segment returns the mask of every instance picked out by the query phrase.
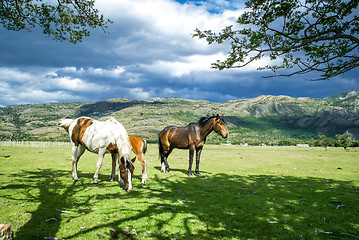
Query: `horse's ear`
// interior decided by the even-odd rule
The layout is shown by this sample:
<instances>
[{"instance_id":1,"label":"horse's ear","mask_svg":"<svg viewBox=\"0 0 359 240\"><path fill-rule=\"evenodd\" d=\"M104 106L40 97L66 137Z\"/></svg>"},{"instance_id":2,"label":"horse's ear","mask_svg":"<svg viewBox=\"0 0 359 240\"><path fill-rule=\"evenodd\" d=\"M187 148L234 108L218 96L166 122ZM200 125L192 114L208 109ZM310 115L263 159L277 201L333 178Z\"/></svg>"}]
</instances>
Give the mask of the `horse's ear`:
<instances>
[{"instance_id":1,"label":"horse's ear","mask_svg":"<svg viewBox=\"0 0 359 240\"><path fill-rule=\"evenodd\" d=\"M125 160L123 156L122 156L120 160L123 165L125 165Z\"/></svg>"},{"instance_id":2,"label":"horse's ear","mask_svg":"<svg viewBox=\"0 0 359 240\"><path fill-rule=\"evenodd\" d=\"M134 163L136 159L136 158L135 156L132 160L131 158L132 163Z\"/></svg>"},{"instance_id":3,"label":"horse's ear","mask_svg":"<svg viewBox=\"0 0 359 240\"><path fill-rule=\"evenodd\" d=\"M218 115L217 113L216 120L220 119L219 113Z\"/></svg>"}]
</instances>

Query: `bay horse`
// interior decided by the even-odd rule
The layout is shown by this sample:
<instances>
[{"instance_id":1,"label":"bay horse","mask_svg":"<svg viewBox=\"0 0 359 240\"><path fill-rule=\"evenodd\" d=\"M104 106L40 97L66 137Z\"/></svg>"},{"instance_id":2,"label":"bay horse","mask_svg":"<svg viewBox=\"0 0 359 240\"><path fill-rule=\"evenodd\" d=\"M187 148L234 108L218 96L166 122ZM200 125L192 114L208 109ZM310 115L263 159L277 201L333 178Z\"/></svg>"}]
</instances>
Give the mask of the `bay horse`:
<instances>
[{"instance_id":1,"label":"bay horse","mask_svg":"<svg viewBox=\"0 0 359 240\"><path fill-rule=\"evenodd\" d=\"M127 132L121 123L114 118L104 121L100 121L85 117L81 117L74 120L72 119L63 119L59 121L58 125L64 128L69 133L72 149L72 177L74 182L78 181L77 170L77 165L80 158L85 151L86 150L98 154L98 158L97 162L96 171L93 177L94 184L98 184L98 176L103 160L105 154L111 153L112 158L112 162L119 161L119 183L127 190L132 190L132 177L134 169L133 162L135 159L130 160L131 146Z\"/></svg>"},{"instance_id":2,"label":"bay horse","mask_svg":"<svg viewBox=\"0 0 359 240\"><path fill-rule=\"evenodd\" d=\"M143 155L147 152L147 141L144 139L136 136L132 136L129 138L133 153L136 155L139 161L141 166L142 166L142 183L145 183L147 179L146 161ZM116 174L115 173L116 161L113 160L112 167L112 171L111 175L110 180L113 180L114 179ZM136 157L134 158L135 160L136 158Z\"/></svg>"},{"instance_id":3,"label":"bay horse","mask_svg":"<svg viewBox=\"0 0 359 240\"><path fill-rule=\"evenodd\" d=\"M159 152L161 159L161 172L168 172L170 171L167 159L170 154L174 148L185 149L189 149L189 161L188 176L192 178L192 171L193 155L196 150L196 165L195 172L196 176L200 176L199 168L200 158L201 153L204 145L206 141L206 138L213 130L224 138L228 138L228 132L227 127L222 117L217 114L217 116L206 117L202 117L197 123L191 123L185 127L171 126L165 127L159 134Z\"/></svg>"}]
</instances>

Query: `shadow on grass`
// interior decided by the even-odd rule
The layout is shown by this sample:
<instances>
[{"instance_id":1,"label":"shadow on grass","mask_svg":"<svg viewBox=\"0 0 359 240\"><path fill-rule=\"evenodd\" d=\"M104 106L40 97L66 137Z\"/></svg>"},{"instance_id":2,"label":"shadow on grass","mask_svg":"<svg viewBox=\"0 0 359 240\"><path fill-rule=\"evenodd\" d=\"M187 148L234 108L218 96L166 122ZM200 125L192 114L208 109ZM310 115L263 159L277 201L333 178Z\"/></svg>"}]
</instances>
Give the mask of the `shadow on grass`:
<instances>
[{"instance_id":1,"label":"shadow on grass","mask_svg":"<svg viewBox=\"0 0 359 240\"><path fill-rule=\"evenodd\" d=\"M341 233L358 235L359 227L359 189L351 182L317 178L301 178L289 176L256 175L246 176L223 174L205 174L201 177L188 178L175 177L168 174L156 174L144 185L136 185L137 190L127 193L114 183L109 186L116 190L104 193L103 188L108 188L108 184L98 185L98 191L88 195L80 194L93 185L79 183L70 185L59 180L64 176L67 180L69 172L47 169L21 172L13 176L22 180L20 184L8 185L1 189L19 190L25 201L36 203L38 207L31 214L31 219L16 232L16 239L44 239L44 237L55 236L62 225L93 212L93 207L115 199L122 202L119 206L115 206L108 212L101 213L109 216L107 220L86 228L69 231L69 234L59 237L66 239L81 239L91 233L96 233L100 239L110 239L109 229L121 230L128 222L138 222L139 226L132 224L138 231L138 238L165 239L325 239L333 238L354 239L350 236ZM67 209L79 209L71 214L71 219L63 217ZM8 199L19 200L17 196L8 195ZM91 178L92 174L82 174L83 178ZM109 176L100 175L104 182ZM151 233L144 231L149 225ZM135 204L142 204L141 208L136 208ZM51 218L57 220L45 222Z\"/></svg>"},{"instance_id":2,"label":"shadow on grass","mask_svg":"<svg viewBox=\"0 0 359 240\"><path fill-rule=\"evenodd\" d=\"M61 180L62 177L68 181L71 176L69 172L49 169L39 169L39 170L19 172L10 176L19 180L17 184L10 184L0 188L6 193L1 196L14 203L22 202L24 207L33 205L37 206L36 210L27 212L31 215L31 219L16 232L16 239L43 239L47 237L56 235L60 227L62 220L62 214L69 212L65 209L80 209L81 213L89 212L90 207L93 196L85 197L78 201L78 198L73 198L76 194L83 191L89 187L94 185L83 184L80 182L69 184L64 184ZM108 177L100 174L98 179L101 181L108 180ZM92 174L81 174L85 178L92 179ZM17 194L13 194L15 190Z\"/></svg>"},{"instance_id":3,"label":"shadow on grass","mask_svg":"<svg viewBox=\"0 0 359 240\"><path fill-rule=\"evenodd\" d=\"M170 166L170 172L180 172L185 175L188 176L188 170L184 169L172 168ZM209 172L201 170L200 173L203 174L212 174ZM161 171L161 167L154 167L156 170L160 172ZM192 166L192 170L194 174L194 170ZM195 163L194 164L195 166Z\"/></svg>"}]
</instances>

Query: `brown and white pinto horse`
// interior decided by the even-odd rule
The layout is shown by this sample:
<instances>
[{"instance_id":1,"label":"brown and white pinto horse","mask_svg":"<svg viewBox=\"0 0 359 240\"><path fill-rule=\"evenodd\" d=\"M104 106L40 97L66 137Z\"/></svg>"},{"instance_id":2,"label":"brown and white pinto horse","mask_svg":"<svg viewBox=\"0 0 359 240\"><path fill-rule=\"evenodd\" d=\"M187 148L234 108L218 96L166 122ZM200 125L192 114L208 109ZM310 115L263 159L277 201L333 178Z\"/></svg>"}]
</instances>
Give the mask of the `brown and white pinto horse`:
<instances>
[{"instance_id":1,"label":"brown and white pinto horse","mask_svg":"<svg viewBox=\"0 0 359 240\"><path fill-rule=\"evenodd\" d=\"M144 139L136 136L132 136L128 139L130 139L130 143L132 148L133 153L136 155L139 161L141 166L142 166L142 183L145 183L147 179L146 162L146 161L143 155L146 153L147 149L147 141ZM113 160L112 167L112 171L110 180L112 180L115 178L116 172L115 174L116 161ZM136 157L134 158L135 160L136 158Z\"/></svg>"},{"instance_id":2,"label":"brown and white pinto horse","mask_svg":"<svg viewBox=\"0 0 359 240\"><path fill-rule=\"evenodd\" d=\"M170 154L174 148L185 149L189 149L189 161L188 176L191 177L192 175L192 171L193 155L196 150L196 165L195 174L200 177L199 166L200 160L200 156L203 147L206 141L206 137L213 131L219 134L224 138L228 138L228 132L227 127L222 117L218 116L207 117L203 117L196 123L191 123L185 127L169 126L163 129L159 134L159 153L161 157L161 165L162 163L161 172L168 172L170 171L167 159Z\"/></svg>"},{"instance_id":3,"label":"brown and white pinto horse","mask_svg":"<svg viewBox=\"0 0 359 240\"><path fill-rule=\"evenodd\" d=\"M91 152L98 154L97 168L93 178L95 184L97 184L99 171L102 165L103 158L106 153L111 153L112 161L116 163L116 159L119 163L119 183L127 190L132 190L132 178L134 167L132 163L135 159L130 160L131 146L127 132L121 123L114 118L104 121L100 121L85 117L81 117L74 120L70 119L63 119L57 124L68 131L72 147L72 177L74 182L78 181L77 170L77 166L79 159L86 149Z\"/></svg>"}]
</instances>

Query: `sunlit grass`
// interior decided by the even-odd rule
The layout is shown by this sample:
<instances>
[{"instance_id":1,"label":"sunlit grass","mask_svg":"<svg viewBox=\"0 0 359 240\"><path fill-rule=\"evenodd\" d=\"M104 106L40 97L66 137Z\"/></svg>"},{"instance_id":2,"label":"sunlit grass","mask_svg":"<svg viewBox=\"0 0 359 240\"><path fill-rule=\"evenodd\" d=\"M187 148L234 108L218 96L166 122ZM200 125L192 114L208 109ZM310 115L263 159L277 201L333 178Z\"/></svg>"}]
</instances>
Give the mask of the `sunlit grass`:
<instances>
[{"instance_id":1,"label":"sunlit grass","mask_svg":"<svg viewBox=\"0 0 359 240\"><path fill-rule=\"evenodd\" d=\"M0 223L11 223L17 239L44 239L44 237L56 237L62 239L111 239L109 230L113 229L121 235L120 231L137 232L137 239L314 239L327 239L338 237L342 239L354 239L344 233L359 236L359 153L357 149L346 151L340 148L330 148L326 151L322 148L212 146L207 144L203 150L200 167L202 177L187 178L188 158L188 151L176 150L169 157L171 172L166 174L161 173L157 150L157 145L149 145L149 151L145 156L147 160L149 178L146 184L141 184L141 166L135 162L134 192L126 192L118 186L117 182L108 182L111 169L110 157L106 156L100 173L98 185L92 185L92 177L95 171L97 155L86 152L79 162L78 175L81 180L74 185L71 178L71 150L67 148L42 148L0 147Z\"/></svg>"}]
</instances>

